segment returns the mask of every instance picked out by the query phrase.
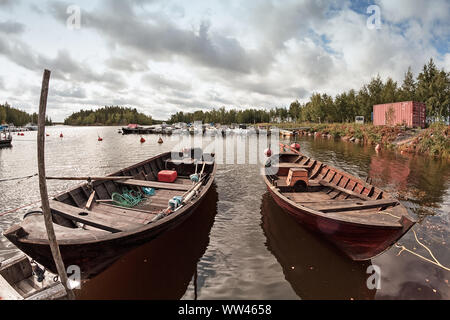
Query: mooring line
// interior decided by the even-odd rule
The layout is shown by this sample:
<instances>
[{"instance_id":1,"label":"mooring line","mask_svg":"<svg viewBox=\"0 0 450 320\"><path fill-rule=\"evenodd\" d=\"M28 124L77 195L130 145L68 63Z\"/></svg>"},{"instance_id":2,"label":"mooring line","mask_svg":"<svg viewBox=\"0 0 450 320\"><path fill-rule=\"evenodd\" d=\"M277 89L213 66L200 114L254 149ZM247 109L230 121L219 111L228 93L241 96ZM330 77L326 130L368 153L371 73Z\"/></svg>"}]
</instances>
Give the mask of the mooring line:
<instances>
[{"instance_id":1,"label":"mooring line","mask_svg":"<svg viewBox=\"0 0 450 320\"><path fill-rule=\"evenodd\" d=\"M427 258L409 249L404 246L397 243L395 245L396 247L402 249L398 252L397 256L398 256L404 251L410 252L411 254L415 255L420 258L437 266L447 271L450 271L450 268L443 265L438 261L430 249L425 245L418 240L415 230L412 230L414 234L416 242L427 250L430 254L433 259L433 260Z\"/></svg>"},{"instance_id":2,"label":"mooring line","mask_svg":"<svg viewBox=\"0 0 450 320\"><path fill-rule=\"evenodd\" d=\"M12 209L8 211L1 213L0 212L0 217L1 217L7 214L15 212L22 209L40 202L40 200L37 201L29 204L28 204L18 208Z\"/></svg>"}]
</instances>

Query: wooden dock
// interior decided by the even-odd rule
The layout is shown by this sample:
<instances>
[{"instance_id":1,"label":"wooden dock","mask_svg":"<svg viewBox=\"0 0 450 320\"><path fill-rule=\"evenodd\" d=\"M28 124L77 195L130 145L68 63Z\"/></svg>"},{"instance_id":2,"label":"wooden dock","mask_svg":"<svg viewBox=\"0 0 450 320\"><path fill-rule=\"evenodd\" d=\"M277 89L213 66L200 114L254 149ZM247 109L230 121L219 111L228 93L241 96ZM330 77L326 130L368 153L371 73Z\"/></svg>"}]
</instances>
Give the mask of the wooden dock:
<instances>
[{"instance_id":1,"label":"wooden dock","mask_svg":"<svg viewBox=\"0 0 450 320\"><path fill-rule=\"evenodd\" d=\"M40 271L44 271L42 267L37 265L33 266L30 259L24 254L20 254L16 256L0 263L0 300L59 300L66 299L67 295L64 287L60 281L54 281L56 275L45 270L43 279L40 276Z\"/></svg>"}]
</instances>

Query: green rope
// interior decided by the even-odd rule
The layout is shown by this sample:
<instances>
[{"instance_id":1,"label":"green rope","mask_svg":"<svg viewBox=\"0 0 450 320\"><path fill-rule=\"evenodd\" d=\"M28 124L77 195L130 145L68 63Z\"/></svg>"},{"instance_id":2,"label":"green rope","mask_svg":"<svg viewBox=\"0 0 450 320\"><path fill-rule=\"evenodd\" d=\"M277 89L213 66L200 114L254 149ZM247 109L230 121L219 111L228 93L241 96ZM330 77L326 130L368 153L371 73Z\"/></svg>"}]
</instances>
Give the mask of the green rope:
<instances>
[{"instance_id":1,"label":"green rope","mask_svg":"<svg viewBox=\"0 0 450 320\"><path fill-rule=\"evenodd\" d=\"M131 190L125 188L121 191L123 192L122 194L118 193L113 193L112 196L112 201L117 205L130 208L134 207L144 200L142 193Z\"/></svg>"}]
</instances>

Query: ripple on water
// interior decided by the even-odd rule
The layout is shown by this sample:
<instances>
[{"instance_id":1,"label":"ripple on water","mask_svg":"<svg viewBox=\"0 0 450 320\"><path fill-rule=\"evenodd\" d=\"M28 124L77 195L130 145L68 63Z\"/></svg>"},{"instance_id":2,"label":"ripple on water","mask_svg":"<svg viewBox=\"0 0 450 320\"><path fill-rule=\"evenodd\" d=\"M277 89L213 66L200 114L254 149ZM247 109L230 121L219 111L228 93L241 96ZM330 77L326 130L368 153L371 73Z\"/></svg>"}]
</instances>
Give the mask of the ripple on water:
<instances>
[{"instance_id":1,"label":"ripple on water","mask_svg":"<svg viewBox=\"0 0 450 320\"><path fill-rule=\"evenodd\" d=\"M198 210L215 211L204 226L200 217L164 236L128 254L102 273L85 283L81 297L158 298L157 290L165 291L163 297L192 299L196 296L200 299L294 299L355 298L367 299L380 298L421 298L449 299L448 273L405 253L397 257L398 249L393 248L366 264L354 263L344 257L320 238L305 231L270 200L257 165L219 165L216 178L216 197ZM386 150L377 155L372 147L325 139L301 138L302 151L307 155L363 178L371 177L376 185L397 195L413 216L422 218L415 228L422 242L429 246L443 265L450 265L450 256L448 248L450 197L450 165L445 162L417 156L403 156ZM186 145L174 138L166 138L163 146L156 143L158 136L146 136L147 143L141 144L138 136L117 135L117 128L94 127L84 128L50 127L46 145L47 175L105 175L175 147L180 148ZM14 137L12 149L0 150L0 179L36 173L35 133L26 133L26 137ZM1 183L0 211L4 212L39 200L39 189L36 177L27 180ZM380 265L382 289L375 292L368 292L366 267L370 264ZM2 230L19 221L27 208L0 217L0 226ZM17 250L4 237L0 237L0 261L14 254ZM77 183L64 181L52 181L48 183L49 194L54 195ZM411 232L401 239L402 244L426 254L416 243ZM142 279L133 278L133 270L148 270ZM158 283L161 277L171 278L171 286ZM96 135L101 135L105 140L98 143ZM64 139L59 138L59 132L64 132ZM152 265L146 263L150 258Z\"/></svg>"}]
</instances>

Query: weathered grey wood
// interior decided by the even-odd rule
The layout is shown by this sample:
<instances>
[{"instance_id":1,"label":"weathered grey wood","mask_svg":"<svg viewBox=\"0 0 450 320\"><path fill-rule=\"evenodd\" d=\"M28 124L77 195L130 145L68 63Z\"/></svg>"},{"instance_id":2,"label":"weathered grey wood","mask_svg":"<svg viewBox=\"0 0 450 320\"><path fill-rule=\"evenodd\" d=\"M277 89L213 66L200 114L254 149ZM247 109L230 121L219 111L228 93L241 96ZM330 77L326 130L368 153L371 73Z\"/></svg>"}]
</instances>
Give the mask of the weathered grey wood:
<instances>
[{"instance_id":1,"label":"weathered grey wood","mask_svg":"<svg viewBox=\"0 0 450 320\"><path fill-rule=\"evenodd\" d=\"M3 262L0 267L0 275L4 277L9 283L13 284L31 276L32 276L32 268L30 263L26 255L19 255L14 257Z\"/></svg>"},{"instance_id":2,"label":"weathered grey wood","mask_svg":"<svg viewBox=\"0 0 450 320\"><path fill-rule=\"evenodd\" d=\"M39 183L42 207L46 229L47 231L49 243L54 261L60 278L67 293L69 299L75 299L75 296L73 292L68 286L68 280L66 270L60 253L55 234L50 209L46 182L45 163L45 119L48 93L50 76L51 72L45 69L42 84L40 102L39 107L37 143Z\"/></svg>"},{"instance_id":3,"label":"weathered grey wood","mask_svg":"<svg viewBox=\"0 0 450 320\"><path fill-rule=\"evenodd\" d=\"M0 275L0 300L23 300L23 297L13 288L9 282Z\"/></svg>"},{"instance_id":4,"label":"weathered grey wood","mask_svg":"<svg viewBox=\"0 0 450 320\"><path fill-rule=\"evenodd\" d=\"M55 283L54 285L44 290L38 292L26 298L25 300L57 300L65 298L66 294L64 287L61 283Z\"/></svg>"},{"instance_id":5,"label":"weathered grey wood","mask_svg":"<svg viewBox=\"0 0 450 320\"><path fill-rule=\"evenodd\" d=\"M174 190L187 191L191 189L191 185L178 184L174 183L170 183L151 181L141 180L131 179L127 179L129 180L118 181L118 183L126 185L145 187L148 187L161 189Z\"/></svg>"}]
</instances>

